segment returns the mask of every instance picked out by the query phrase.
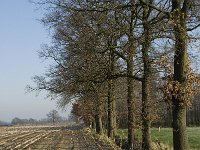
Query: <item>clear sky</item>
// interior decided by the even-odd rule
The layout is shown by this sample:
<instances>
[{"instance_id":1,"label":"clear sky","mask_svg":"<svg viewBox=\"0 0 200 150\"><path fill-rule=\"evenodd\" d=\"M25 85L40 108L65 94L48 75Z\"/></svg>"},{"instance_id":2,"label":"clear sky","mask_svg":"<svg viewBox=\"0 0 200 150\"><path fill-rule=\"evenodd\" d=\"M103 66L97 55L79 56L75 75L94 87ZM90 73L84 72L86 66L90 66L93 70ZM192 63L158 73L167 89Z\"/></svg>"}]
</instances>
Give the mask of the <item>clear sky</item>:
<instances>
[{"instance_id":1,"label":"clear sky","mask_svg":"<svg viewBox=\"0 0 200 150\"><path fill-rule=\"evenodd\" d=\"M46 117L46 114L52 109L57 109L55 102L45 99L45 93L41 93L37 98L35 93L25 94L25 88L27 84L32 84L31 78L35 75L40 75L44 73L46 68L49 65L44 63L39 59L37 51L40 51L41 44L50 42L50 40L48 32L42 24L38 21L43 15L42 10L36 10L36 6L28 2L28 0L1 0L0 11L0 120L5 121L11 121L14 117L25 118L33 118L38 119ZM62 116L67 116L68 112L63 112L65 113L61 113Z\"/></svg>"}]
</instances>

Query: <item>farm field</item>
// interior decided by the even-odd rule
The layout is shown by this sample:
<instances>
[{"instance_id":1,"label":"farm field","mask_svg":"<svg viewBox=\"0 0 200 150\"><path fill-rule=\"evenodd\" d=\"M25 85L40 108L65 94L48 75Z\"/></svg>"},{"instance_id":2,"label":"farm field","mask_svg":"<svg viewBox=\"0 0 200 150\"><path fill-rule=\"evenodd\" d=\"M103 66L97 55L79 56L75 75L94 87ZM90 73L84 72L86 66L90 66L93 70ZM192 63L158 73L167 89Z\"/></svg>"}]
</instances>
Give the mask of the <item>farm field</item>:
<instances>
[{"instance_id":1,"label":"farm field","mask_svg":"<svg viewBox=\"0 0 200 150\"><path fill-rule=\"evenodd\" d=\"M173 143L173 141L172 136L173 136L172 132L172 128L161 128L160 132L159 133L158 128L152 128L151 131L152 141L154 142L158 142L163 143L172 147ZM188 138L189 144L191 150L200 150L200 127L188 127L187 130L188 134ZM123 138L127 138L127 130L125 129L119 129L118 131L118 135L119 135ZM137 135L138 133L139 138L141 138L141 131L139 130L137 130Z\"/></svg>"},{"instance_id":2,"label":"farm field","mask_svg":"<svg viewBox=\"0 0 200 150\"><path fill-rule=\"evenodd\" d=\"M21 126L17 127L0 127L0 149L3 150L7 150L16 149L21 150L25 149L32 150L58 150L56 149L63 150L115 150L112 146L105 142L98 140L91 134L89 130L76 126L71 126L65 127L55 126Z\"/></svg>"}]
</instances>

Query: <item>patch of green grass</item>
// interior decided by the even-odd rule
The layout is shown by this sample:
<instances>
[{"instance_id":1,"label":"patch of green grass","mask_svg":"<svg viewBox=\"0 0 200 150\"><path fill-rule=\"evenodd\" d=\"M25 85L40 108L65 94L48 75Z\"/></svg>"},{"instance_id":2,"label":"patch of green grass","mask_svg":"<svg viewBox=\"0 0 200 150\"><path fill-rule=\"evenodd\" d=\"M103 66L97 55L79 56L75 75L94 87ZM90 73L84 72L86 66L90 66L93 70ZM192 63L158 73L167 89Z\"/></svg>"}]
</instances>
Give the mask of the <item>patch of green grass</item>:
<instances>
[{"instance_id":1,"label":"patch of green grass","mask_svg":"<svg viewBox=\"0 0 200 150\"><path fill-rule=\"evenodd\" d=\"M158 128L152 128L151 131L151 137L153 142L160 142L164 144L168 145L172 147L173 145L173 141L172 136L173 138L172 129L173 128L161 128L160 132L159 133Z\"/></svg>"},{"instance_id":2,"label":"patch of green grass","mask_svg":"<svg viewBox=\"0 0 200 150\"><path fill-rule=\"evenodd\" d=\"M123 139L127 138L128 137L127 130L128 129L118 129L117 131L117 135L121 137Z\"/></svg>"},{"instance_id":3,"label":"patch of green grass","mask_svg":"<svg viewBox=\"0 0 200 150\"><path fill-rule=\"evenodd\" d=\"M200 149L200 127L191 127L189 128L188 129L188 134L189 144L191 149Z\"/></svg>"},{"instance_id":4,"label":"patch of green grass","mask_svg":"<svg viewBox=\"0 0 200 150\"><path fill-rule=\"evenodd\" d=\"M173 143L173 139L172 128L161 128L160 132L159 133L158 128L153 128L151 129L151 133L152 141L155 142L159 142L163 143L172 147ZM187 129L188 133L188 137L190 149L200 149L200 127L188 127ZM118 135L122 138L127 138L127 129L119 129L117 132ZM140 130L136 130L136 132L139 138L141 139L141 132Z\"/></svg>"}]
</instances>

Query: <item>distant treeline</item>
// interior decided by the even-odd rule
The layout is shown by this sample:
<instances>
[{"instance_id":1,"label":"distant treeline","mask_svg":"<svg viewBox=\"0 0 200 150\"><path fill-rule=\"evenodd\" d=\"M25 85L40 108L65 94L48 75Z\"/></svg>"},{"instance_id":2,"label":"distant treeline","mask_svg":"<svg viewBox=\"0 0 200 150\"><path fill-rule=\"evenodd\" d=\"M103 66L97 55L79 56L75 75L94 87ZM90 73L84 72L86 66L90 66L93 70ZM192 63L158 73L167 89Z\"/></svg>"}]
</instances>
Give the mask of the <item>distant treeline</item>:
<instances>
[{"instance_id":1,"label":"distant treeline","mask_svg":"<svg viewBox=\"0 0 200 150\"><path fill-rule=\"evenodd\" d=\"M31 118L27 119L22 119L17 117L13 118L11 122L9 123L5 123L7 122L0 121L0 126L13 125L36 125L51 124L64 123L68 122L72 122L73 120L72 121L70 117L69 119L64 117L63 117L59 115L58 111L53 109L54 110L52 110L47 114L47 118L41 119L39 120Z\"/></svg>"},{"instance_id":2,"label":"distant treeline","mask_svg":"<svg viewBox=\"0 0 200 150\"><path fill-rule=\"evenodd\" d=\"M200 126L200 102L199 100L200 96L197 96L194 101L191 107L187 109L187 115L186 120L187 126ZM168 109L166 113L162 116L160 120L157 120L159 121L155 123L155 125L167 127L171 127L172 125L172 113L171 109Z\"/></svg>"},{"instance_id":3,"label":"distant treeline","mask_svg":"<svg viewBox=\"0 0 200 150\"><path fill-rule=\"evenodd\" d=\"M153 127L172 127L173 116L172 115L172 108L170 106L165 103L162 107L164 108L160 110L159 115L156 120L153 121L152 124ZM200 103L199 98L200 100L200 95L199 95L194 98L194 101L190 108L187 109L187 116L186 120L187 126L200 126ZM118 124L119 128L127 128L127 115L124 113L119 113L118 118Z\"/></svg>"},{"instance_id":4,"label":"distant treeline","mask_svg":"<svg viewBox=\"0 0 200 150\"><path fill-rule=\"evenodd\" d=\"M42 119L38 120L32 118L28 119L21 119L17 117L16 117L12 119L11 124L12 125L28 125L26 124L34 125L41 124L39 125L43 124L47 124L52 123L51 120L50 120L47 118ZM60 119L56 122L59 123L63 123L68 121L68 119L63 117L62 118L58 118Z\"/></svg>"},{"instance_id":5,"label":"distant treeline","mask_svg":"<svg viewBox=\"0 0 200 150\"><path fill-rule=\"evenodd\" d=\"M5 126L9 125L9 123L2 121L0 121L0 126Z\"/></svg>"}]
</instances>

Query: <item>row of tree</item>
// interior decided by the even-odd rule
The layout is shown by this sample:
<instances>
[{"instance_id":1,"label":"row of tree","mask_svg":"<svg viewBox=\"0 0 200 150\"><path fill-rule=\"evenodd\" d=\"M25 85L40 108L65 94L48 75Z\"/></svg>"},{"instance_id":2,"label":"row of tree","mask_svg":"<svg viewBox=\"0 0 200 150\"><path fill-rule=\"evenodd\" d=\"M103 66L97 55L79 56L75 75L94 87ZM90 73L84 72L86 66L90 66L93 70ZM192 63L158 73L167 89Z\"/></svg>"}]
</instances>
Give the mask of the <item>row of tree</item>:
<instances>
[{"instance_id":1,"label":"row of tree","mask_svg":"<svg viewBox=\"0 0 200 150\"><path fill-rule=\"evenodd\" d=\"M11 124L12 125L36 125L49 124L64 123L68 122L69 121L65 118L60 116L57 110L52 110L47 114L47 118L41 119L39 120L31 118L29 119L23 119L16 117L12 119Z\"/></svg>"},{"instance_id":2,"label":"row of tree","mask_svg":"<svg viewBox=\"0 0 200 150\"><path fill-rule=\"evenodd\" d=\"M146 150L151 149L151 136L150 131L151 123L160 116L160 110L167 109L166 102L171 106L172 112L173 141L175 150L188 150L188 143L186 131L186 111L192 102L192 96L195 95L199 85L199 79L195 72L194 63L196 53L195 49L198 44L198 28L200 25L200 2L196 0L110 0L106 1L80 0L44 0L34 2L46 8L47 13L42 20L45 26L51 29L52 41L52 45L44 45L40 55L44 59L52 59L54 62L44 76L34 76L36 87L29 87L30 90L47 90L52 98L56 98L59 106L64 107L70 102L75 103L73 107L73 113L83 119L86 124L95 126L97 133L101 134L105 126L108 132L108 137L114 140L116 133L117 123L119 123L118 114L126 116L127 120L128 136L128 149L135 149L134 140L136 137L136 128L141 128L142 132L142 148Z\"/></svg>"}]
</instances>

